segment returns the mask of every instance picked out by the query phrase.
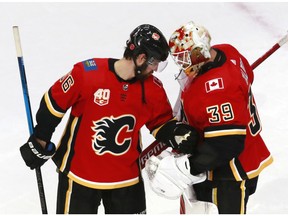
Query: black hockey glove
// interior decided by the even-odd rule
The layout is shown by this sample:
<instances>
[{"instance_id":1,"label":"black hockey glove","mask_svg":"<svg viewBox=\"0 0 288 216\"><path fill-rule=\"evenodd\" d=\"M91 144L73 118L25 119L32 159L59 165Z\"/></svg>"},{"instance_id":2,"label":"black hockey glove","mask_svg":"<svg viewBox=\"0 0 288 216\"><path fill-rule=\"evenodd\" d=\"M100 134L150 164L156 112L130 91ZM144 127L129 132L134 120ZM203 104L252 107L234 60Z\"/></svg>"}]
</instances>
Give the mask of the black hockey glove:
<instances>
[{"instance_id":1,"label":"black hockey glove","mask_svg":"<svg viewBox=\"0 0 288 216\"><path fill-rule=\"evenodd\" d=\"M171 147L175 150L179 151L179 153L190 154L192 154L198 142L199 138L199 136L196 130L192 127L188 125L182 123L175 120L174 120L167 123L159 129L159 130L156 135L156 139L162 142Z\"/></svg>"},{"instance_id":2,"label":"black hockey glove","mask_svg":"<svg viewBox=\"0 0 288 216\"><path fill-rule=\"evenodd\" d=\"M193 154L194 151L199 140L199 136L196 130L192 127L188 125L184 124L180 124L175 128L174 135L174 139L178 146L178 151L180 151L180 153L189 154Z\"/></svg>"},{"instance_id":3,"label":"black hockey glove","mask_svg":"<svg viewBox=\"0 0 288 216\"><path fill-rule=\"evenodd\" d=\"M23 159L25 161L26 165L32 169L34 169L43 165L48 159L52 157L55 152L55 148L56 150L54 143L51 142L47 143L45 149L37 142L35 136L33 135L31 135L27 142L28 143L26 143L20 147L20 151Z\"/></svg>"}]
</instances>

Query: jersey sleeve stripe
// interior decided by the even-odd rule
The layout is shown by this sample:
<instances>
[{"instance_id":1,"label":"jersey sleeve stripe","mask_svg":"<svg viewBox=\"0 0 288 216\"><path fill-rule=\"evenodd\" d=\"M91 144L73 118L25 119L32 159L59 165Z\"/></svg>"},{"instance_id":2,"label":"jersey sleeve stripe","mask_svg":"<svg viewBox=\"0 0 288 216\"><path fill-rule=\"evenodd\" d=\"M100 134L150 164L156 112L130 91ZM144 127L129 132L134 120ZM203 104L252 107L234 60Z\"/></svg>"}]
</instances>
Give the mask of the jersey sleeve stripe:
<instances>
[{"instance_id":1,"label":"jersey sleeve stripe","mask_svg":"<svg viewBox=\"0 0 288 216\"><path fill-rule=\"evenodd\" d=\"M47 106L47 109L48 107L50 113L59 118L62 118L63 117L65 113L57 111L53 106L50 99L49 94L47 91L44 96L45 102Z\"/></svg>"}]
</instances>

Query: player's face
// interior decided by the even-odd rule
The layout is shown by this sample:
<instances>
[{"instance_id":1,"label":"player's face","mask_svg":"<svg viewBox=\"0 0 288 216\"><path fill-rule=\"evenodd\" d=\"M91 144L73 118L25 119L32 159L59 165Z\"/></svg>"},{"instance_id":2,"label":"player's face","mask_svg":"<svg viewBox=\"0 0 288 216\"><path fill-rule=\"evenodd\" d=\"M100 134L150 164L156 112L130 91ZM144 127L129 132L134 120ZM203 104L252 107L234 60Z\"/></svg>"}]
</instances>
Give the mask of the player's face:
<instances>
[{"instance_id":1,"label":"player's face","mask_svg":"<svg viewBox=\"0 0 288 216\"><path fill-rule=\"evenodd\" d=\"M168 61L162 61L155 59L153 59L153 56L150 60L149 59L147 63L148 65L147 69L148 68L156 72L162 72L166 67L168 63Z\"/></svg>"},{"instance_id":2,"label":"player's face","mask_svg":"<svg viewBox=\"0 0 288 216\"><path fill-rule=\"evenodd\" d=\"M157 71L158 69L158 68L160 61L156 60L154 60L154 61L150 63L148 61L148 67L147 68L148 70Z\"/></svg>"},{"instance_id":3,"label":"player's face","mask_svg":"<svg viewBox=\"0 0 288 216\"><path fill-rule=\"evenodd\" d=\"M148 60L145 54L141 54L138 59L140 64L139 65L147 64L146 70L142 71L141 75L138 75L138 78L146 78L155 72L159 72L163 71L166 67L168 63L168 61L162 61L155 59L152 57L149 59Z\"/></svg>"},{"instance_id":4,"label":"player's face","mask_svg":"<svg viewBox=\"0 0 288 216\"><path fill-rule=\"evenodd\" d=\"M143 79L143 80L147 78L149 76L153 74L155 70L156 71L158 68L158 64L152 65L148 64L147 68L143 71L142 72L139 76L138 74L138 79Z\"/></svg>"},{"instance_id":5,"label":"player's face","mask_svg":"<svg viewBox=\"0 0 288 216\"><path fill-rule=\"evenodd\" d=\"M166 67L168 63L168 61L164 61L154 60L151 62L148 61L147 67L145 71L142 73L146 76L150 76L148 75L153 74L153 72L162 72Z\"/></svg>"},{"instance_id":6,"label":"player's face","mask_svg":"<svg viewBox=\"0 0 288 216\"><path fill-rule=\"evenodd\" d=\"M142 71L141 75L144 79L145 76L145 78L149 76L154 73L156 67L157 69L157 66L154 67L149 65L148 66L144 71Z\"/></svg>"}]
</instances>

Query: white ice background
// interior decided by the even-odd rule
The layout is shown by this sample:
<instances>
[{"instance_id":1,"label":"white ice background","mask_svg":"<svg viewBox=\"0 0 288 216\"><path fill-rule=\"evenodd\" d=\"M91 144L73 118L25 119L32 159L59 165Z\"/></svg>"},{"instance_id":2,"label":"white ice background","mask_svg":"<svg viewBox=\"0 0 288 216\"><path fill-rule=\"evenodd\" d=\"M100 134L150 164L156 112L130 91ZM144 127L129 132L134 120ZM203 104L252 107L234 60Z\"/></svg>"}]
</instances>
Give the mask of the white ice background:
<instances>
[{"instance_id":1,"label":"white ice background","mask_svg":"<svg viewBox=\"0 0 288 216\"><path fill-rule=\"evenodd\" d=\"M72 2L32 3L0 2L0 95L1 101L0 112L0 214L41 214L41 210L35 173L25 165L20 155L19 148L28 138L29 134L12 30L13 25L19 26L33 117L35 123L35 115L42 95L55 81L70 70L74 63L94 57L107 57L122 58L125 43L131 31L137 26L144 23L149 23L158 27L169 38L172 32L182 24L192 20L205 26L209 29L212 36L212 44L225 43L231 43L243 53L251 64L263 54L283 36L288 32L288 3L254 2L223 3L211 2L147 2L90 2L82 3ZM262 135L274 158L274 163L262 172L260 176L258 187L255 195L251 196L248 206L248 214L267 214L288 213L288 143L287 138L288 82L288 43L277 51L255 70L255 78L253 89L263 126ZM53 162L49 161L41 168L42 172L46 198L49 213L55 214L57 183L57 176ZM179 214L179 200L173 201L162 198L153 193L146 183L147 193L147 208L148 214ZM156 74L162 81L172 104L175 102L179 86L173 77L177 69L170 57L168 67L161 74ZM57 143L63 130L67 117L66 115L53 137L53 141ZM154 139L144 127L143 132L143 142L146 147Z\"/></svg>"}]
</instances>

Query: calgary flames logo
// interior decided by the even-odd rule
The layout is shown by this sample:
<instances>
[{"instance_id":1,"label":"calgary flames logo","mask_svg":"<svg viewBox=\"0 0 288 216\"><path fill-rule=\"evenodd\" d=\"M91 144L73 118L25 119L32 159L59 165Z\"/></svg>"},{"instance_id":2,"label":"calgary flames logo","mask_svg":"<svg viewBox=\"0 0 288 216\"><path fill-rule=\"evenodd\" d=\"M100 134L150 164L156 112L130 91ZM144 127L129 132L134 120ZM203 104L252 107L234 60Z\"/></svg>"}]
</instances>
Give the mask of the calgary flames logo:
<instances>
[{"instance_id":1,"label":"calgary flames logo","mask_svg":"<svg viewBox=\"0 0 288 216\"><path fill-rule=\"evenodd\" d=\"M135 124L135 117L130 115L124 115L116 118L112 116L103 118L98 121L94 121L93 124L92 129L95 133L92 140L92 147L96 154L101 155L108 153L115 155L121 155L128 151L131 145L132 134Z\"/></svg>"}]
</instances>

